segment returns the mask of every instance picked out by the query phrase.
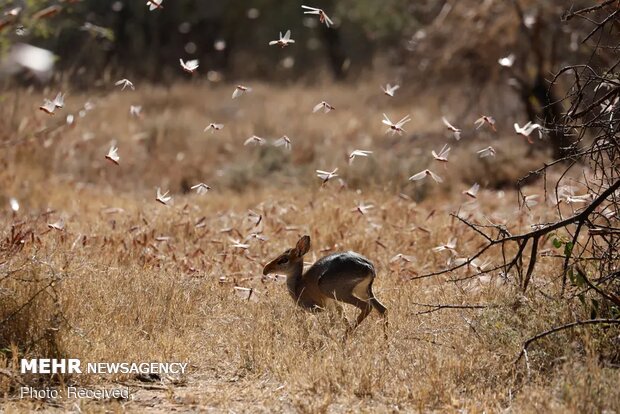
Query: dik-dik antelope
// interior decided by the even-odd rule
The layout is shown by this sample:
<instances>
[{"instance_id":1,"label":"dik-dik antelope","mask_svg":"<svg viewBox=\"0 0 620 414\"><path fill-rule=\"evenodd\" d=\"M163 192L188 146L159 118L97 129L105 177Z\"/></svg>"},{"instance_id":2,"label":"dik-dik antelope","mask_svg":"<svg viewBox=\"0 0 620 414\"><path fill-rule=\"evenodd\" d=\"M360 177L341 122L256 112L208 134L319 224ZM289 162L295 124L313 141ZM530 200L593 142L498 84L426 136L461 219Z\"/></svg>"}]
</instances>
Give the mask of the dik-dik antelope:
<instances>
[{"instance_id":1,"label":"dik-dik antelope","mask_svg":"<svg viewBox=\"0 0 620 414\"><path fill-rule=\"evenodd\" d=\"M361 311L354 326L349 328L348 332L356 328L369 314L374 307L384 318L384 328L387 329L387 309L375 296L372 289L372 285L376 275L375 267L369 260L357 253L351 251L331 254L316 261L304 274L303 269L303 256L310 250L310 237L306 235L301 237L294 248L288 249L264 267L263 274L267 275L273 273L287 275L287 286L290 294L299 306L307 310L318 311L325 309L330 302L335 300L356 306Z\"/></svg>"}]
</instances>

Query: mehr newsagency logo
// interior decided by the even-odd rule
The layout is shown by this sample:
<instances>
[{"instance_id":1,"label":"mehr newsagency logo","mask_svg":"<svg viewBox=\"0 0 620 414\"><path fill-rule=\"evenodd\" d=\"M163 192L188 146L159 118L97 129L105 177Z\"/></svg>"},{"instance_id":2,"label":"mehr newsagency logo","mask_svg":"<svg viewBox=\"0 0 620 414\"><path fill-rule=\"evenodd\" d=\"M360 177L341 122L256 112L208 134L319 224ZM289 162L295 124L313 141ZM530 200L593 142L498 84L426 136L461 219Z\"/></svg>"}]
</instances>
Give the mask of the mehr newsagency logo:
<instances>
[{"instance_id":1,"label":"mehr newsagency logo","mask_svg":"<svg viewBox=\"0 0 620 414\"><path fill-rule=\"evenodd\" d=\"M176 375L186 375L188 363L176 362L90 362L83 365L79 359L64 359L37 358L33 359L20 359L20 374L98 374L102 375L111 374L126 374L147 375L151 374ZM128 387L101 389L89 389L71 386L67 386L64 393L55 388L38 388L23 386L20 390L20 398L53 399L67 398L116 399L130 399Z\"/></svg>"}]
</instances>

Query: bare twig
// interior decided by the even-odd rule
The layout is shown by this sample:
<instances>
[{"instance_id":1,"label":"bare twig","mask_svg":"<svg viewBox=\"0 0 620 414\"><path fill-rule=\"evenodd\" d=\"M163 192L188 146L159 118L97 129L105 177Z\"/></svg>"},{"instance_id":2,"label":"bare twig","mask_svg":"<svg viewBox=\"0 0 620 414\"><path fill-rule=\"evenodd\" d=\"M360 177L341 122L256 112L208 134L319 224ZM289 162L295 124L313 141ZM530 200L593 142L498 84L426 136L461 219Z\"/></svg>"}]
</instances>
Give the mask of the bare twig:
<instances>
[{"instance_id":1,"label":"bare twig","mask_svg":"<svg viewBox=\"0 0 620 414\"><path fill-rule=\"evenodd\" d=\"M618 0L606 0L600 4L593 6L588 7L572 12L568 12L561 18L566 21L570 20L575 17L582 17L582 15L594 12L603 8L615 2L618 2Z\"/></svg>"}]
</instances>

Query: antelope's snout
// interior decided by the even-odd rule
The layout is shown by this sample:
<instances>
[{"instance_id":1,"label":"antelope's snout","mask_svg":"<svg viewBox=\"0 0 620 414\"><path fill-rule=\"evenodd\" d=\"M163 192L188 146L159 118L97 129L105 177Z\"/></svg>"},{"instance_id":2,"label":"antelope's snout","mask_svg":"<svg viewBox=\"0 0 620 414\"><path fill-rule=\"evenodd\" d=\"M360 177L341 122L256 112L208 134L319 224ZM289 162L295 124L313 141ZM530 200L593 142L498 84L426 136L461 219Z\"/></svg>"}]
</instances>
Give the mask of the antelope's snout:
<instances>
[{"instance_id":1,"label":"antelope's snout","mask_svg":"<svg viewBox=\"0 0 620 414\"><path fill-rule=\"evenodd\" d=\"M271 273L272 262L270 262L264 266L263 271L263 275L269 275L267 274Z\"/></svg>"}]
</instances>

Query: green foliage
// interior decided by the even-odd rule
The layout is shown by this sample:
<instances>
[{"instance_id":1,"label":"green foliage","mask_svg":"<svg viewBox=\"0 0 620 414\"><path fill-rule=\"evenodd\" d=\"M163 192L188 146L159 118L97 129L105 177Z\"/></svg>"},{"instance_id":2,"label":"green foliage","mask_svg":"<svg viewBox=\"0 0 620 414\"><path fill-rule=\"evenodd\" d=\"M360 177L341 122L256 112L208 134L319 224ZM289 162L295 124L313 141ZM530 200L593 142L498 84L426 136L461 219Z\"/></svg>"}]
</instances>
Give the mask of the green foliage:
<instances>
[{"instance_id":1,"label":"green foliage","mask_svg":"<svg viewBox=\"0 0 620 414\"><path fill-rule=\"evenodd\" d=\"M585 279L589 277L581 272L585 271L578 266L569 268L567 273L570 284L583 291L576 295L584 310L589 316L592 319L602 316L616 318L620 316L620 312L616 306L612 305L603 312L602 311L601 304L599 300L593 297L588 297L586 294L588 286Z\"/></svg>"},{"instance_id":2,"label":"green foliage","mask_svg":"<svg viewBox=\"0 0 620 414\"><path fill-rule=\"evenodd\" d=\"M572 241L567 240L563 237L562 236L554 235L552 241L552 245L553 243L554 248L558 249L562 248L563 245L564 247L563 252L565 256L570 256L574 247L574 245Z\"/></svg>"},{"instance_id":3,"label":"green foliage","mask_svg":"<svg viewBox=\"0 0 620 414\"><path fill-rule=\"evenodd\" d=\"M572 252L573 248L573 243L569 241L564 244L564 255L566 256L570 256Z\"/></svg>"},{"instance_id":4,"label":"green foliage","mask_svg":"<svg viewBox=\"0 0 620 414\"><path fill-rule=\"evenodd\" d=\"M0 55L8 50L12 43L23 40L14 33L18 25L24 26L30 35L36 37L41 37L46 38L52 35L52 29L47 21L41 19L35 20L32 16L37 12L52 4L51 2L43 0L26 0L25 2L9 1L0 9L0 13L15 7L23 7L19 16L12 24L5 27L4 30L0 30Z\"/></svg>"}]
</instances>

